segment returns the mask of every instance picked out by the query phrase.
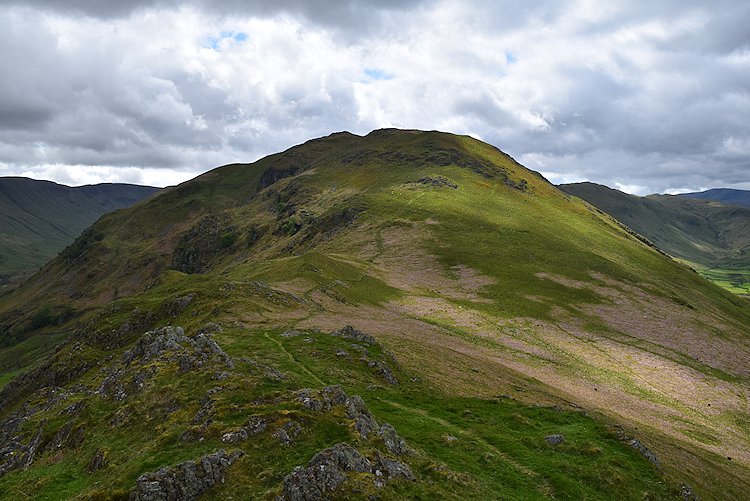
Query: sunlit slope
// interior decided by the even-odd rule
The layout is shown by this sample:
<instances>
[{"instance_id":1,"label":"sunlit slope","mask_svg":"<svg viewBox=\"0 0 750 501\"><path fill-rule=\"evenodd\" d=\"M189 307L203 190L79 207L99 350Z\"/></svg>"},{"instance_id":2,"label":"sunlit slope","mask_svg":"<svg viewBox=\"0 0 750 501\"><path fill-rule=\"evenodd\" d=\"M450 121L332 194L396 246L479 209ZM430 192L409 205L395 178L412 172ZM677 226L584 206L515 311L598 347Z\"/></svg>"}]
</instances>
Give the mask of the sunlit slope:
<instances>
[{"instance_id":1,"label":"sunlit slope","mask_svg":"<svg viewBox=\"0 0 750 501\"><path fill-rule=\"evenodd\" d=\"M708 200L699 200L681 196L657 195L642 197L630 195L594 183L577 183L559 186L563 191L581 198L614 217L650 240L667 253L691 264L705 277L736 293L747 294L750 290L750 209Z\"/></svg>"},{"instance_id":2,"label":"sunlit slope","mask_svg":"<svg viewBox=\"0 0 750 501\"><path fill-rule=\"evenodd\" d=\"M0 400L17 406L51 381L64 388L79 383L91 388L102 382L90 371L109 350L123 351L148 328L174 323L194 332L210 320L225 328L217 338L232 357L253 356L297 375L280 392L304 385L344 384L363 394L366 388L385 420L401 422L430 462L449 439L418 435L418 416L429 416L438 434L454 436L470 425L450 413L485 415L485 407L464 413L452 399L477 399L481 406L501 396L524 405L557 405L564 409L582 409L601 423L618 424L656 451L669 490L687 482L706 499L737 498L749 486L750 440L747 432L750 354L748 304L655 249L607 215L562 192L497 149L472 138L435 132L380 130L363 137L343 133L310 142L250 164L223 166L138 206L106 216L15 293L0 299L6 345L0 360L5 371L22 371L37 358L11 358L12 351L72 333L64 348L35 373L7 385ZM338 359L317 349L318 335L307 345L279 336L287 328L326 333L349 324L375 336L404 371L396 395L335 371ZM518 488L549 496L601 495L576 489L588 482L599 485L585 468L548 487L545 471L528 452L501 445L505 419L482 418L474 424L501 435L468 438L479 449L520 464L519 474L542 479ZM462 464L457 453L450 467L465 473L475 496L512 495L512 491L492 490L479 464ZM582 466L607 451L604 436L586 430L573 453ZM447 416L421 402L404 415L411 385L452 409ZM126 479L170 460L151 451L147 461L133 457ZM186 410L160 429L167 444L190 418ZM253 403L229 398L222 412L251 413ZM290 465L285 463L267 474L269 493ZM539 444L523 429L519 439L534 449ZM203 451L220 446L217 428ZM435 492L450 496L456 486L440 484ZM44 472L28 469L24 487ZM518 419L532 427L535 418L518 411ZM634 486L633 469L617 480ZM189 309L182 311L177 300L192 295ZM311 441L298 456L308 459L314 448ZM101 410L101 417L118 412L117 406ZM350 346L325 346L334 353Z\"/></svg>"}]
</instances>

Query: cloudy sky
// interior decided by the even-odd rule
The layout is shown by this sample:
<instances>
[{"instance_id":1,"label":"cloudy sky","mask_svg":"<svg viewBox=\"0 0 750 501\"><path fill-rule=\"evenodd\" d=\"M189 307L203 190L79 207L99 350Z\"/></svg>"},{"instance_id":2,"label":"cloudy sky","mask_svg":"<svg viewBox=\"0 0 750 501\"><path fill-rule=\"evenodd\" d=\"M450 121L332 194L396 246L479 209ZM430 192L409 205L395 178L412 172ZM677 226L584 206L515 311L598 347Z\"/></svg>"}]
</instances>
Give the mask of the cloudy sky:
<instances>
[{"instance_id":1,"label":"cloudy sky","mask_svg":"<svg viewBox=\"0 0 750 501\"><path fill-rule=\"evenodd\" d=\"M468 1L330 0L228 0L218 7L208 0L68 0L0 0L0 175L20 175L74 184L108 181L164 185L179 183L220 164L251 161L314 137L345 129L361 135L380 127L435 129L472 135L497 146L555 182L591 180L638 194L723 187L750 188L750 2L673 0Z\"/></svg>"}]
</instances>

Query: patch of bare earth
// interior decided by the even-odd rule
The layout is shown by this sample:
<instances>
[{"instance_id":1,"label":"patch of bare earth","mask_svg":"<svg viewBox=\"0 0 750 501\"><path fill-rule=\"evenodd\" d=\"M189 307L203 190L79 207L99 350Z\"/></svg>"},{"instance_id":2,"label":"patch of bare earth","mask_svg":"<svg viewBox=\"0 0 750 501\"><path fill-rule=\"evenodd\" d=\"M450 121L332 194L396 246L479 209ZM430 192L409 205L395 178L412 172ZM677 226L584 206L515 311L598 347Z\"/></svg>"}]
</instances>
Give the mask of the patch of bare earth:
<instances>
[{"instance_id":1,"label":"patch of bare earth","mask_svg":"<svg viewBox=\"0 0 750 501\"><path fill-rule=\"evenodd\" d=\"M429 240L429 229L424 225L415 223L412 227L390 227L382 230L382 251L373 261L382 279L391 286L411 293L422 294L427 293L441 295L449 298L482 302L489 301L478 294L483 287L495 283L494 279L482 275L475 270L461 265L446 270L436 257L427 253L423 247L423 242Z\"/></svg>"}]
</instances>

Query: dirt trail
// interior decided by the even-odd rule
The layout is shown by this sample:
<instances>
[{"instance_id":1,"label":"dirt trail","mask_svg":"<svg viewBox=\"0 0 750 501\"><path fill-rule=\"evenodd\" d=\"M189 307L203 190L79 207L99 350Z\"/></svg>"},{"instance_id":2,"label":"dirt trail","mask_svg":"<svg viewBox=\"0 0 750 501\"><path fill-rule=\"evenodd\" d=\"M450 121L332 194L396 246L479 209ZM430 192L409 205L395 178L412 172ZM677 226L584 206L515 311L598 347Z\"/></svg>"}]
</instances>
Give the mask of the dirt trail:
<instances>
[{"instance_id":1,"label":"dirt trail","mask_svg":"<svg viewBox=\"0 0 750 501\"><path fill-rule=\"evenodd\" d=\"M277 345L287 356L293 363L300 367L302 371L308 375L318 383L322 386L326 386L326 383L322 381L319 377L312 372L302 363L297 360L284 346L282 342L278 340L273 338L267 333L263 335L270 341Z\"/></svg>"}]
</instances>

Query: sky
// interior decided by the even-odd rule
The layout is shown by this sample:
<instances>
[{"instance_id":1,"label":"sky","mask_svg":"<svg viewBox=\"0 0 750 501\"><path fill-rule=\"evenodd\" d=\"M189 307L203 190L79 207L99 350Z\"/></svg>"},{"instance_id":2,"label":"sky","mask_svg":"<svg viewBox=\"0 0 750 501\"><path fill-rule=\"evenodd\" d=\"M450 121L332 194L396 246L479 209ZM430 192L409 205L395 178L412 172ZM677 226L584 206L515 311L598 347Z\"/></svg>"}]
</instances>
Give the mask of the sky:
<instances>
[{"instance_id":1,"label":"sky","mask_svg":"<svg viewBox=\"0 0 750 501\"><path fill-rule=\"evenodd\" d=\"M437 130L470 135L494 145L556 183L590 180L636 194L693 191L716 187L750 188L750 2L674 0L467 1L333 0L120 0L115 3L95 0L0 0L0 175L19 175L74 185L102 182L125 182L163 186L177 184L217 166L235 162L249 162L316 137L344 130L363 135L376 128L391 127Z\"/></svg>"}]
</instances>

